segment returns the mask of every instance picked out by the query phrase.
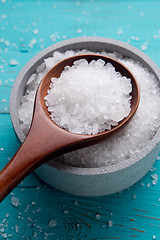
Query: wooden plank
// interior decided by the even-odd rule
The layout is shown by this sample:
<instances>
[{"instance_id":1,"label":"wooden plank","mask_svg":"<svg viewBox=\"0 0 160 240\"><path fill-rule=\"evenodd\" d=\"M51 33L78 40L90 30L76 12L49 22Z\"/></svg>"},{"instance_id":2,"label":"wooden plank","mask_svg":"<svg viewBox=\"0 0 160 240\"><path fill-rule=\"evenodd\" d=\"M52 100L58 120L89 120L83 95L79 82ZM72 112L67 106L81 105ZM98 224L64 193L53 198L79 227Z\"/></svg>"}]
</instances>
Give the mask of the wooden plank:
<instances>
[{"instance_id":1,"label":"wooden plank","mask_svg":"<svg viewBox=\"0 0 160 240\"><path fill-rule=\"evenodd\" d=\"M152 239L153 234L158 235L160 226L159 224L160 220L157 216L159 211L160 204L153 208L153 204L155 200L149 192L150 191L143 191L143 198L140 191L137 195L137 190L124 191L121 195L115 194L111 196L98 198L89 198L77 197L62 193L54 189L41 188L37 190L38 189L27 188L22 193L21 189L14 190L14 196L19 198L20 205L18 207L14 207L11 203L11 196L7 197L0 207L0 220L1 224L5 218L8 222L8 227L4 227L7 234L12 233L14 239L19 236L23 235L27 238L31 239L36 231L38 239L44 239L45 231L47 234L54 233L54 239L73 239L71 238L80 239L128 239L132 239L133 237L137 237L137 239ZM145 213L144 208L138 209L140 200L141 201L145 202L145 206L149 211ZM52 218L57 221L57 226L53 227L49 227L49 222ZM15 229L11 230L17 224L19 227L18 235L15 231ZM113 221L113 227L108 226L109 221ZM136 193L138 198L134 199L132 197ZM6 213L8 213L10 217L6 218ZM42 228L42 232L39 232L39 227ZM53 239L51 234L48 239Z\"/></svg>"}]
</instances>

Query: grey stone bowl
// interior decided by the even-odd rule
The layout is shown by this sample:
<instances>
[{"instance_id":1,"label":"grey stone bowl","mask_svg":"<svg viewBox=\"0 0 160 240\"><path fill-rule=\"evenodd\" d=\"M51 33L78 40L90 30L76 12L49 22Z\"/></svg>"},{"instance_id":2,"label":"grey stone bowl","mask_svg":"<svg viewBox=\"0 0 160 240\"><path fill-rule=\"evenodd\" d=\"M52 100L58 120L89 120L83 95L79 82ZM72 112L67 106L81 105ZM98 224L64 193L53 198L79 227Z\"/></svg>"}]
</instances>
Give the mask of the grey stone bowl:
<instances>
[{"instance_id":1,"label":"grey stone bowl","mask_svg":"<svg viewBox=\"0 0 160 240\"><path fill-rule=\"evenodd\" d=\"M58 189L68 193L84 196L98 196L110 194L120 191L134 184L144 176L152 166L160 150L160 128L153 138L141 152L137 154L129 160L108 167L90 168L81 168L69 166L61 163L56 162L53 160L43 165L34 172L44 181L50 185ZM63 52L70 49L74 50L87 49L93 51L100 51L104 50L108 52L112 52L115 51L121 53L123 56L132 58L139 61L153 73L156 75L158 81L160 81L160 70L152 60L139 50L134 47L120 41L106 38L92 37L82 37L80 38L74 38L57 43L51 46L39 53L26 64L19 74L13 86L10 99L10 113L13 126L16 133L21 142L24 142L25 137L20 128L18 117L18 111L20 104L20 98L24 93L26 82L30 75L35 72L36 68L42 63L44 59L52 55L52 53L56 50Z\"/></svg>"}]
</instances>

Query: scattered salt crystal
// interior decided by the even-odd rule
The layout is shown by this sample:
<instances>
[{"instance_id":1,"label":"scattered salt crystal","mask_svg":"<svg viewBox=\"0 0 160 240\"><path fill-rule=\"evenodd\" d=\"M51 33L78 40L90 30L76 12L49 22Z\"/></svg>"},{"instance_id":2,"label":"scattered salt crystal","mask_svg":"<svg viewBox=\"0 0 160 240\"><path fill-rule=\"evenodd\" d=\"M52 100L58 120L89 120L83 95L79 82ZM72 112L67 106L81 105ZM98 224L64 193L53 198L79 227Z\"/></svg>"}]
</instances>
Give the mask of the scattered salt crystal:
<instances>
[{"instance_id":1,"label":"scattered salt crystal","mask_svg":"<svg viewBox=\"0 0 160 240\"><path fill-rule=\"evenodd\" d=\"M18 64L18 63L15 59L11 59L10 61L10 65L13 66L17 66Z\"/></svg>"},{"instance_id":2,"label":"scattered salt crystal","mask_svg":"<svg viewBox=\"0 0 160 240\"><path fill-rule=\"evenodd\" d=\"M119 35L123 33L122 29L120 28L119 27L117 34L119 34Z\"/></svg>"},{"instance_id":3,"label":"scattered salt crystal","mask_svg":"<svg viewBox=\"0 0 160 240\"><path fill-rule=\"evenodd\" d=\"M6 18L6 15L5 14L1 14L1 18L4 19Z\"/></svg>"},{"instance_id":4,"label":"scattered salt crystal","mask_svg":"<svg viewBox=\"0 0 160 240\"><path fill-rule=\"evenodd\" d=\"M68 215L69 213L69 211L68 210L64 210L64 214Z\"/></svg>"},{"instance_id":5,"label":"scattered salt crystal","mask_svg":"<svg viewBox=\"0 0 160 240\"><path fill-rule=\"evenodd\" d=\"M113 221L109 220L108 225L110 227L114 226L113 225Z\"/></svg>"},{"instance_id":6,"label":"scattered salt crystal","mask_svg":"<svg viewBox=\"0 0 160 240\"><path fill-rule=\"evenodd\" d=\"M101 217L101 215L100 214L96 214L96 218L98 221Z\"/></svg>"},{"instance_id":7,"label":"scattered salt crystal","mask_svg":"<svg viewBox=\"0 0 160 240\"><path fill-rule=\"evenodd\" d=\"M35 202L31 202L32 205L36 205L36 203Z\"/></svg>"},{"instance_id":8,"label":"scattered salt crystal","mask_svg":"<svg viewBox=\"0 0 160 240\"><path fill-rule=\"evenodd\" d=\"M158 156L156 160L159 161L160 160L160 156Z\"/></svg>"},{"instance_id":9,"label":"scattered salt crystal","mask_svg":"<svg viewBox=\"0 0 160 240\"><path fill-rule=\"evenodd\" d=\"M49 225L50 227L57 226L57 221L55 219L51 219L49 222Z\"/></svg>"},{"instance_id":10,"label":"scattered salt crystal","mask_svg":"<svg viewBox=\"0 0 160 240\"><path fill-rule=\"evenodd\" d=\"M5 99L0 100L4 103L5 101L6 103L6 99Z\"/></svg>"},{"instance_id":11,"label":"scattered salt crystal","mask_svg":"<svg viewBox=\"0 0 160 240\"><path fill-rule=\"evenodd\" d=\"M53 42L56 41L57 35L58 34L52 34L51 33L50 38Z\"/></svg>"},{"instance_id":12,"label":"scattered salt crystal","mask_svg":"<svg viewBox=\"0 0 160 240\"><path fill-rule=\"evenodd\" d=\"M33 48L32 47L37 43L37 40L35 39L31 39L30 44L29 42L29 47Z\"/></svg>"},{"instance_id":13,"label":"scattered salt crystal","mask_svg":"<svg viewBox=\"0 0 160 240\"><path fill-rule=\"evenodd\" d=\"M144 186L144 183L141 183L141 186Z\"/></svg>"},{"instance_id":14,"label":"scattered salt crystal","mask_svg":"<svg viewBox=\"0 0 160 240\"><path fill-rule=\"evenodd\" d=\"M15 230L17 234L19 230L19 226L17 225L15 225Z\"/></svg>"},{"instance_id":15,"label":"scattered salt crystal","mask_svg":"<svg viewBox=\"0 0 160 240\"><path fill-rule=\"evenodd\" d=\"M156 236L154 234L152 238L155 239L156 239Z\"/></svg>"},{"instance_id":16,"label":"scattered salt crystal","mask_svg":"<svg viewBox=\"0 0 160 240\"><path fill-rule=\"evenodd\" d=\"M78 33L82 33L82 29L78 29L77 31Z\"/></svg>"},{"instance_id":17,"label":"scattered salt crystal","mask_svg":"<svg viewBox=\"0 0 160 240\"><path fill-rule=\"evenodd\" d=\"M0 148L0 151L4 151L4 148Z\"/></svg>"},{"instance_id":18,"label":"scattered salt crystal","mask_svg":"<svg viewBox=\"0 0 160 240\"><path fill-rule=\"evenodd\" d=\"M149 182L147 185L148 189L151 185Z\"/></svg>"},{"instance_id":19,"label":"scattered salt crystal","mask_svg":"<svg viewBox=\"0 0 160 240\"><path fill-rule=\"evenodd\" d=\"M154 168L153 166L150 170L150 172L152 172L156 170L155 166Z\"/></svg>"},{"instance_id":20,"label":"scattered salt crystal","mask_svg":"<svg viewBox=\"0 0 160 240\"><path fill-rule=\"evenodd\" d=\"M136 195L132 195L134 196L131 198L136 199Z\"/></svg>"},{"instance_id":21,"label":"scattered salt crystal","mask_svg":"<svg viewBox=\"0 0 160 240\"><path fill-rule=\"evenodd\" d=\"M17 198L13 196L11 199L11 202L13 206L17 207L19 204L19 198Z\"/></svg>"},{"instance_id":22,"label":"scattered salt crystal","mask_svg":"<svg viewBox=\"0 0 160 240\"><path fill-rule=\"evenodd\" d=\"M144 16L144 12L140 12L140 16Z\"/></svg>"},{"instance_id":23,"label":"scattered salt crystal","mask_svg":"<svg viewBox=\"0 0 160 240\"><path fill-rule=\"evenodd\" d=\"M5 231L3 226L2 228L1 226L0 231L3 233Z\"/></svg>"},{"instance_id":24,"label":"scattered salt crystal","mask_svg":"<svg viewBox=\"0 0 160 240\"><path fill-rule=\"evenodd\" d=\"M141 50L143 50L143 51L147 49L148 42L145 42L143 45L142 43Z\"/></svg>"},{"instance_id":25,"label":"scattered salt crystal","mask_svg":"<svg viewBox=\"0 0 160 240\"><path fill-rule=\"evenodd\" d=\"M155 185L157 184L157 180L152 180L152 184Z\"/></svg>"},{"instance_id":26,"label":"scattered salt crystal","mask_svg":"<svg viewBox=\"0 0 160 240\"><path fill-rule=\"evenodd\" d=\"M7 238L7 233L5 233L3 234L0 235L5 239Z\"/></svg>"},{"instance_id":27,"label":"scattered salt crystal","mask_svg":"<svg viewBox=\"0 0 160 240\"><path fill-rule=\"evenodd\" d=\"M10 46L10 42L7 40L5 40L4 44L5 42L5 46L8 46L6 47Z\"/></svg>"},{"instance_id":28,"label":"scattered salt crystal","mask_svg":"<svg viewBox=\"0 0 160 240\"><path fill-rule=\"evenodd\" d=\"M152 179L157 180L158 180L158 175L156 174L152 174L151 177Z\"/></svg>"},{"instance_id":29,"label":"scattered salt crystal","mask_svg":"<svg viewBox=\"0 0 160 240\"><path fill-rule=\"evenodd\" d=\"M35 211L38 212L42 211L41 210L41 208L39 208Z\"/></svg>"},{"instance_id":30,"label":"scattered salt crystal","mask_svg":"<svg viewBox=\"0 0 160 240\"><path fill-rule=\"evenodd\" d=\"M7 219L9 216L9 214L7 212L6 215Z\"/></svg>"},{"instance_id":31,"label":"scattered salt crystal","mask_svg":"<svg viewBox=\"0 0 160 240\"><path fill-rule=\"evenodd\" d=\"M40 32L36 29L32 31L34 32L33 33L36 35Z\"/></svg>"}]
</instances>

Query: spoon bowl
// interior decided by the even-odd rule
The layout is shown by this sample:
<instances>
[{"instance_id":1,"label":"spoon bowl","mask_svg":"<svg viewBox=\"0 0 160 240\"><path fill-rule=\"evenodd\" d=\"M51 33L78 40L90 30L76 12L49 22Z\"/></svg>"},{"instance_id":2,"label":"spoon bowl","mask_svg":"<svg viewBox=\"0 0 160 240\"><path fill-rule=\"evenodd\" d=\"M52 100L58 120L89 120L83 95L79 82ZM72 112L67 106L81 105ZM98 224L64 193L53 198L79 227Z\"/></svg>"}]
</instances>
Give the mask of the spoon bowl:
<instances>
[{"instance_id":1,"label":"spoon bowl","mask_svg":"<svg viewBox=\"0 0 160 240\"><path fill-rule=\"evenodd\" d=\"M113 134L118 131L127 124L137 110L140 98L140 92L139 87L136 80L132 74L125 66L114 59L99 55L93 54L80 55L69 58L62 61L53 67L45 76L42 80L39 87L37 91L34 108L34 112L31 127L26 139L18 151L15 155L0 173L0 201L2 201L24 178L30 173L42 164L48 161L48 155L51 155L55 157L61 154L98 143L104 140ZM72 133L61 128L51 120L50 115L46 106L44 98L47 94L47 90L49 89L51 78L54 77L58 78L66 65L72 66L74 62L80 59L85 59L89 62L95 60L102 59L106 63L110 62L115 68L115 70L121 73L121 75L131 79L132 88L131 110L129 116L120 121L118 125L113 127L109 130L99 133L95 135L85 135Z\"/></svg>"}]
</instances>

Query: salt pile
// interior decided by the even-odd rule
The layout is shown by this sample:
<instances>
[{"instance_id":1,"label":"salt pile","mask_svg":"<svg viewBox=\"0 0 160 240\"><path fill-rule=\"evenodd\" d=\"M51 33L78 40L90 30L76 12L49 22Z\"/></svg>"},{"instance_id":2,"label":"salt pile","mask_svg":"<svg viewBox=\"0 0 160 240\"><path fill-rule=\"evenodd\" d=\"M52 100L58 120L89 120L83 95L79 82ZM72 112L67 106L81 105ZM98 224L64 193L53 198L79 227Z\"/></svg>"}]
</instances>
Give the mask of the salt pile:
<instances>
[{"instance_id":1,"label":"salt pile","mask_svg":"<svg viewBox=\"0 0 160 240\"><path fill-rule=\"evenodd\" d=\"M160 125L160 107L159 109L160 101L160 91L158 82L154 75L139 62L132 59L126 58L116 53L107 53L104 51L100 53L98 52L95 54L101 54L118 60L124 64L133 74L136 78L140 86L141 94L139 106L134 116L127 126L114 136L102 143L61 156L58 160L70 165L82 167L93 167L108 166L129 159L139 153L142 149L154 136ZM24 134L27 135L31 123L35 94L39 83L45 74L57 63L66 58L71 57L76 55L94 53L84 50L75 52L70 50L63 53L58 52L54 52L52 57L47 58L37 69L35 73L31 76L27 83L25 93L21 100L21 105L19 111L20 126Z\"/></svg>"},{"instance_id":2,"label":"salt pile","mask_svg":"<svg viewBox=\"0 0 160 240\"><path fill-rule=\"evenodd\" d=\"M102 132L106 130L110 130L112 126L117 126L119 122L129 115L131 109L130 107L131 103L130 102L131 98L130 94L132 90L131 80L117 72L111 63L106 63L101 59L96 60L98 61L92 60L89 64L85 58L74 62L73 66L66 66L59 78L52 78L48 94L45 98L48 110L53 121L62 128L74 133L83 134L97 134L98 132Z\"/></svg>"}]
</instances>

